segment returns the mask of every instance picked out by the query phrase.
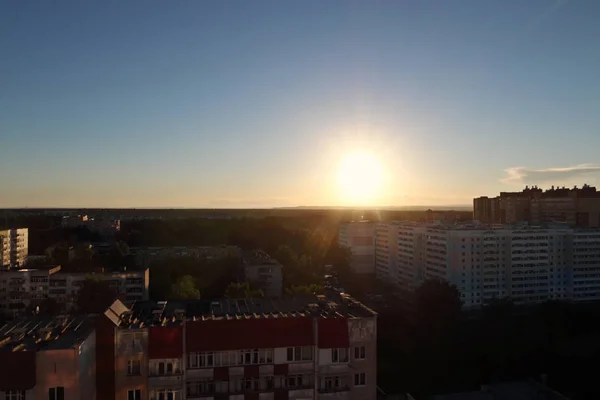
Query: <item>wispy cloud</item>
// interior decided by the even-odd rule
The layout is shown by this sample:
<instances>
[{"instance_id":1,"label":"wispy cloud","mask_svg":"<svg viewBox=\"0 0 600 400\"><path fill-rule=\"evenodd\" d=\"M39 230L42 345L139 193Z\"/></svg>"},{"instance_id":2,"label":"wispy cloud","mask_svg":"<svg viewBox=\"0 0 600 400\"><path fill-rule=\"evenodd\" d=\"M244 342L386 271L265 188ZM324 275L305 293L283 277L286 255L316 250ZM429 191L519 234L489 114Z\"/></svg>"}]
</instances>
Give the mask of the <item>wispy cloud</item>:
<instances>
[{"instance_id":1,"label":"wispy cloud","mask_svg":"<svg viewBox=\"0 0 600 400\"><path fill-rule=\"evenodd\" d=\"M600 165L594 164L581 164L574 166L558 168L539 169L537 170L524 167L514 167L506 169L507 176L500 181L508 184L536 184L544 182L551 182L559 185L569 183L572 179L591 174L600 174Z\"/></svg>"}]
</instances>

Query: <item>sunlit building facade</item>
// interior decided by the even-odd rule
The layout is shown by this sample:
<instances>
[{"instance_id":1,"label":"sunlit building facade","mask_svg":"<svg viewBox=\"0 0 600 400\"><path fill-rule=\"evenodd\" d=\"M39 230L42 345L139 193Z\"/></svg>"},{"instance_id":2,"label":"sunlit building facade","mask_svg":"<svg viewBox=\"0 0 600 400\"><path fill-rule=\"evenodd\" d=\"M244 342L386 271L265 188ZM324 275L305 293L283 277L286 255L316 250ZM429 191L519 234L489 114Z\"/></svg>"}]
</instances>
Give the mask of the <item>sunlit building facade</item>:
<instances>
[{"instance_id":1,"label":"sunlit building facade","mask_svg":"<svg viewBox=\"0 0 600 400\"><path fill-rule=\"evenodd\" d=\"M465 308L479 307L493 299L508 298L519 304L535 303L551 299L570 301L600 300L600 229L576 229L560 227L497 226L493 228L479 224L459 225L436 223L396 222L385 224L387 228L378 227L378 232L386 232L385 239L376 243L377 254L387 252L389 263L384 269L385 258L378 258L377 278L394 283L404 289L414 289L426 279L444 279L458 288ZM394 252L389 251L390 236L396 236ZM399 279L402 275L408 279Z\"/></svg>"}]
</instances>

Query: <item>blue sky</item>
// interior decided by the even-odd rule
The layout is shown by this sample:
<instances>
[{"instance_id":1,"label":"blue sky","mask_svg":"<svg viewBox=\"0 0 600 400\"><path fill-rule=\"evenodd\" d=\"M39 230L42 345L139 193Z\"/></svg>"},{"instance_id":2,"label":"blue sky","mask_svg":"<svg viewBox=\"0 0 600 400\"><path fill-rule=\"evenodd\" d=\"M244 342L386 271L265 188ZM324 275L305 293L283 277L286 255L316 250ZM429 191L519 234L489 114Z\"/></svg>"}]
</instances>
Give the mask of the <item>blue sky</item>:
<instances>
[{"instance_id":1,"label":"blue sky","mask_svg":"<svg viewBox=\"0 0 600 400\"><path fill-rule=\"evenodd\" d=\"M55 1L51 2L0 0L0 206L115 207L260 207L302 205L352 205L357 199L378 205L469 204L473 196L534 185L600 184L600 4L597 0L315 1L175 1ZM357 177L356 187L376 191L367 197L339 189L339 169L348 153L372 154L385 177L377 187L364 185L364 173Z\"/></svg>"}]
</instances>

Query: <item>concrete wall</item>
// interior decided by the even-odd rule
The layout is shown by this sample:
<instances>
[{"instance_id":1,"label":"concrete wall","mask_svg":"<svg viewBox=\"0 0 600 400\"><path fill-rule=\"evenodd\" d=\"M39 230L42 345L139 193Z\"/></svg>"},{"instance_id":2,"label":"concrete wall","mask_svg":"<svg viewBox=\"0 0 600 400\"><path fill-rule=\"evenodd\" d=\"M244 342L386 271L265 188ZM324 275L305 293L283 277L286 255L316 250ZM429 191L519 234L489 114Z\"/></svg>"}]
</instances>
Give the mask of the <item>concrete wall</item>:
<instances>
[{"instance_id":1,"label":"concrete wall","mask_svg":"<svg viewBox=\"0 0 600 400\"><path fill-rule=\"evenodd\" d=\"M350 346L349 363L352 373L350 387L350 399L361 400L375 400L377 395L376 385L377 375L377 332L376 317L370 318L360 318L348 319L349 330ZM354 374L364 373L366 378L365 386L354 386ZM354 347L365 346L365 359L359 360L355 358Z\"/></svg>"},{"instance_id":2,"label":"concrete wall","mask_svg":"<svg viewBox=\"0 0 600 400\"><path fill-rule=\"evenodd\" d=\"M62 350L46 350L37 352L36 359L36 370L37 382L35 388L35 399L47 399L49 388L64 387L65 400L77 400L81 399L81 389L79 385L79 349L64 349Z\"/></svg>"},{"instance_id":3,"label":"concrete wall","mask_svg":"<svg viewBox=\"0 0 600 400\"><path fill-rule=\"evenodd\" d=\"M79 359L78 357L79 370L80 394L82 399L96 400L96 357L95 353L96 349L96 335L95 331L79 346Z\"/></svg>"},{"instance_id":4,"label":"concrete wall","mask_svg":"<svg viewBox=\"0 0 600 400\"><path fill-rule=\"evenodd\" d=\"M115 376L115 383L116 389L115 400L127 400L128 390L141 389L141 400L148 400L148 390L147 386L148 372L148 361L147 357L148 349L148 333L147 329L132 329L130 330L117 330L116 341ZM136 376L128 376L128 360L139 360L140 364L141 374Z\"/></svg>"}]
</instances>

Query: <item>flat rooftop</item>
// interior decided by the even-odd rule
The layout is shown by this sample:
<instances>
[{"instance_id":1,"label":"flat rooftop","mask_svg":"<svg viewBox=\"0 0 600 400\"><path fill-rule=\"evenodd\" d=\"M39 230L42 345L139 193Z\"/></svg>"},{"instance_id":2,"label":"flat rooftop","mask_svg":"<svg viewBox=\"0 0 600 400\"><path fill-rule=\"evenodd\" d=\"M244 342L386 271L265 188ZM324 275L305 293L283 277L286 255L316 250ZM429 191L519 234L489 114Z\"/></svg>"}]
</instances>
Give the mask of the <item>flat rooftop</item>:
<instances>
[{"instance_id":1,"label":"flat rooftop","mask_svg":"<svg viewBox=\"0 0 600 400\"><path fill-rule=\"evenodd\" d=\"M90 334L94 329L94 321L93 317L87 316L73 316L64 315L53 317L45 317L37 316L11 321L7 323L0 328L0 352L31 351L71 349L82 343Z\"/></svg>"},{"instance_id":2,"label":"flat rooftop","mask_svg":"<svg viewBox=\"0 0 600 400\"><path fill-rule=\"evenodd\" d=\"M179 325L185 320L223 320L287 318L315 316L325 318L364 318L376 316L376 312L350 296L342 293L329 296L319 295L309 295L286 297L276 299L264 298L207 300L173 301L154 302L149 300L136 302L131 306L130 311L124 313L119 324L121 327L138 328L150 326L166 326Z\"/></svg>"}]
</instances>

